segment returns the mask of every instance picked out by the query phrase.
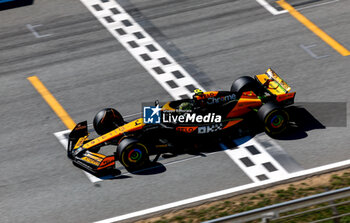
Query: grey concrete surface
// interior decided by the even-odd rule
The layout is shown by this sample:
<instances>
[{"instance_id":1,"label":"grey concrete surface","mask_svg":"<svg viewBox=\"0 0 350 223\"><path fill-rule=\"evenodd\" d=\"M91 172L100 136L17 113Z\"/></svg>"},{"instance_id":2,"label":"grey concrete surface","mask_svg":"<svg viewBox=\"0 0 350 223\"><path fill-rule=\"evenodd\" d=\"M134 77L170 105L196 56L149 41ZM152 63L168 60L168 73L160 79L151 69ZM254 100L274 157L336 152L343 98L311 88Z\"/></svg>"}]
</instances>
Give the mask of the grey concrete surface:
<instances>
[{"instance_id":1,"label":"grey concrete surface","mask_svg":"<svg viewBox=\"0 0 350 223\"><path fill-rule=\"evenodd\" d=\"M131 174L129 178L113 180L92 184L85 175L66 158L64 150L52 133L66 129L64 125L26 79L29 75L37 75L72 117L76 121L91 120L96 112L103 107L116 107L125 115L141 111L141 102L156 100L164 101L171 98L88 11L78 0L36 0L34 5L0 12L0 125L0 199L0 222L91 222L223 189L246 184L251 182L243 172L223 152L212 155L168 166L164 172L148 175ZM307 131L305 136L275 141L304 168L309 168L349 159L349 75L349 58L341 56L288 14L273 16L253 0L177 1L130 0L128 9L131 13L135 6L150 29L155 28L155 33L189 67L195 68L197 78L207 83L208 89L229 89L231 83L237 76L262 73L271 65L297 92L296 102L347 102L347 127L329 127ZM302 10L305 15L346 47L350 49L349 0L344 0L333 4ZM38 31L52 36L38 39L26 28L27 24L35 25L42 24ZM301 48L299 44L308 45L317 44L312 50L320 55L330 55L321 59L315 59Z\"/></svg>"}]
</instances>

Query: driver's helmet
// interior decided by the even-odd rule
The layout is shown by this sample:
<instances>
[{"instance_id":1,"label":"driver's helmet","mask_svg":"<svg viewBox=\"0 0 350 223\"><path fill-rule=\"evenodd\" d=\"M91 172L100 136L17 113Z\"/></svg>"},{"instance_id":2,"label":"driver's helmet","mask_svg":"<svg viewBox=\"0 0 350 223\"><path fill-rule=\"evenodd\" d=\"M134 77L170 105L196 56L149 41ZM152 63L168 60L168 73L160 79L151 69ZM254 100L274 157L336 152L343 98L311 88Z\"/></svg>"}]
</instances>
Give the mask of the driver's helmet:
<instances>
[{"instance_id":1,"label":"driver's helmet","mask_svg":"<svg viewBox=\"0 0 350 223\"><path fill-rule=\"evenodd\" d=\"M200 89L195 89L194 92L196 96L203 95L204 92Z\"/></svg>"},{"instance_id":2,"label":"driver's helmet","mask_svg":"<svg viewBox=\"0 0 350 223\"><path fill-rule=\"evenodd\" d=\"M192 110L193 107L191 103L189 102L182 102L179 107L180 110L187 111Z\"/></svg>"}]
</instances>

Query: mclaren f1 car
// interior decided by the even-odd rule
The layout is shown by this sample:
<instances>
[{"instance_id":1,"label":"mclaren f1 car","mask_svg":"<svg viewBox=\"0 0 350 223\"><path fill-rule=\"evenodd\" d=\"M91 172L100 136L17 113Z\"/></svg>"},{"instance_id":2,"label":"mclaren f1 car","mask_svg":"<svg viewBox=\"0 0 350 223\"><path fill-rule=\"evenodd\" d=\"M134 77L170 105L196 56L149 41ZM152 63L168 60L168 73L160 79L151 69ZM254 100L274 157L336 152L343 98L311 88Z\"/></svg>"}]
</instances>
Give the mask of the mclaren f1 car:
<instances>
[{"instance_id":1,"label":"mclaren f1 car","mask_svg":"<svg viewBox=\"0 0 350 223\"><path fill-rule=\"evenodd\" d=\"M177 140L181 137L193 138L201 136L220 134L232 128L238 128L239 124L251 114L255 115L268 135L274 135L281 134L288 127L289 117L285 107L294 103L295 94L287 83L271 69L267 69L266 73L257 75L253 78L249 76L243 76L234 81L229 91L213 91L203 92L199 89L195 90L193 98L171 101L161 105L156 100L153 113L161 112L163 120L147 120L143 117L129 122L124 121L123 117L117 110L110 108L103 109L97 113L93 121L94 128L99 137L90 140L88 132L87 120L76 125L69 135L67 154L69 158L77 165L93 173L115 168L118 162L130 171L142 168L151 162L149 157L155 155L157 160L162 153L167 152L171 139ZM116 146L115 154L109 156L99 153L100 148L107 145Z\"/></svg>"}]
</instances>

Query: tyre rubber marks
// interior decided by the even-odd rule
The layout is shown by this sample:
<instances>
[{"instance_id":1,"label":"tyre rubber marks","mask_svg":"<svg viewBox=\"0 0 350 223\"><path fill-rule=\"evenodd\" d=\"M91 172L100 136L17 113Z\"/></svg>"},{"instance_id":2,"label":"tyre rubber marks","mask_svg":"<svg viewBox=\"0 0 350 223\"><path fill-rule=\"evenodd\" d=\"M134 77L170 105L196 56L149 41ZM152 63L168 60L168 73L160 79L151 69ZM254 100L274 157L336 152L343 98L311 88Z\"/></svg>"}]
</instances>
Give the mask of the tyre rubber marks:
<instances>
[{"instance_id":1,"label":"tyre rubber marks","mask_svg":"<svg viewBox=\"0 0 350 223\"><path fill-rule=\"evenodd\" d=\"M102 24L130 53L147 71L172 97L176 99L190 98L194 89L198 88L202 88L188 73L185 69L176 62L151 36L114 0L80 0Z\"/></svg>"}]
</instances>

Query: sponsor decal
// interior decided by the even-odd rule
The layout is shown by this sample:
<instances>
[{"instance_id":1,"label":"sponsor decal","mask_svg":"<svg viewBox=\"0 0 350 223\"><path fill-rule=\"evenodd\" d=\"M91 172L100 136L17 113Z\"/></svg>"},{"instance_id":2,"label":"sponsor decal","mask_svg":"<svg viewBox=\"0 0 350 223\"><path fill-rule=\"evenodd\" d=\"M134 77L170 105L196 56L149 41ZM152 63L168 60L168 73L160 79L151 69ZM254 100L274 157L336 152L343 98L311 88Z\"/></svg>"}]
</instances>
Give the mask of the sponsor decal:
<instances>
[{"instance_id":1,"label":"sponsor decal","mask_svg":"<svg viewBox=\"0 0 350 223\"><path fill-rule=\"evenodd\" d=\"M86 129L86 126L84 125L80 125L80 124L76 126L74 130L79 130Z\"/></svg>"},{"instance_id":2,"label":"sponsor decal","mask_svg":"<svg viewBox=\"0 0 350 223\"><path fill-rule=\"evenodd\" d=\"M198 127L196 126L194 127L177 127L176 130L177 131L188 133L191 133L195 131Z\"/></svg>"},{"instance_id":3,"label":"sponsor decal","mask_svg":"<svg viewBox=\"0 0 350 223\"><path fill-rule=\"evenodd\" d=\"M82 146L84 141L87 139L87 136L83 137L81 137L78 141L74 147L74 149L76 149Z\"/></svg>"},{"instance_id":4,"label":"sponsor decal","mask_svg":"<svg viewBox=\"0 0 350 223\"><path fill-rule=\"evenodd\" d=\"M88 154L85 155L90 158L95 160L96 161L101 162L102 160L102 158L100 158L88 153Z\"/></svg>"},{"instance_id":5,"label":"sponsor decal","mask_svg":"<svg viewBox=\"0 0 350 223\"><path fill-rule=\"evenodd\" d=\"M276 99L278 100L276 101L280 101L278 102L291 98L295 97L294 96L294 92L285 94L281 95L278 95Z\"/></svg>"},{"instance_id":6,"label":"sponsor decal","mask_svg":"<svg viewBox=\"0 0 350 223\"><path fill-rule=\"evenodd\" d=\"M199 100L207 99L208 98L214 97L219 93L217 92L205 92L201 95L195 95L195 97Z\"/></svg>"},{"instance_id":7,"label":"sponsor decal","mask_svg":"<svg viewBox=\"0 0 350 223\"><path fill-rule=\"evenodd\" d=\"M114 158L112 157L108 157L106 158L101 162L100 166L105 166L110 164L114 162Z\"/></svg>"},{"instance_id":8,"label":"sponsor decal","mask_svg":"<svg viewBox=\"0 0 350 223\"><path fill-rule=\"evenodd\" d=\"M141 123L139 119L137 119L134 123L135 126L141 125Z\"/></svg>"},{"instance_id":9,"label":"sponsor decal","mask_svg":"<svg viewBox=\"0 0 350 223\"><path fill-rule=\"evenodd\" d=\"M92 159L87 157L84 157L81 159L96 166L99 166L100 163Z\"/></svg>"},{"instance_id":10,"label":"sponsor decal","mask_svg":"<svg viewBox=\"0 0 350 223\"><path fill-rule=\"evenodd\" d=\"M236 95L234 94L230 94L232 95L228 95L216 98L215 97L209 98L208 97L208 102L206 103L210 105L212 104L216 104L224 102L231 101L236 99Z\"/></svg>"},{"instance_id":11,"label":"sponsor decal","mask_svg":"<svg viewBox=\"0 0 350 223\"><path fill-rule=\"evenodd\" d=\"M215 132L222 130L222 123L218 123L220 124L215 124L211 125L198 127L198 134L203 134Z\"/></svg>"}]
</instances>

